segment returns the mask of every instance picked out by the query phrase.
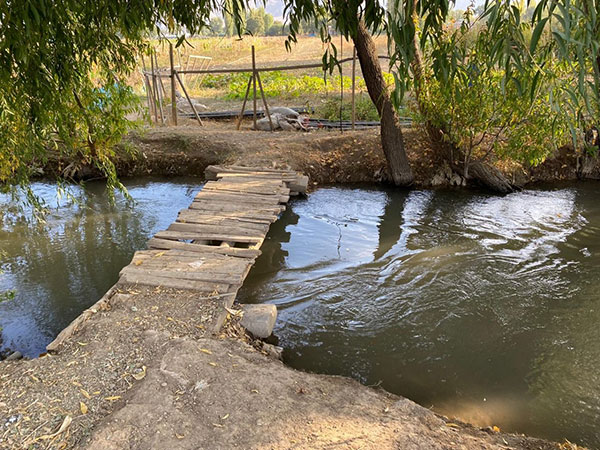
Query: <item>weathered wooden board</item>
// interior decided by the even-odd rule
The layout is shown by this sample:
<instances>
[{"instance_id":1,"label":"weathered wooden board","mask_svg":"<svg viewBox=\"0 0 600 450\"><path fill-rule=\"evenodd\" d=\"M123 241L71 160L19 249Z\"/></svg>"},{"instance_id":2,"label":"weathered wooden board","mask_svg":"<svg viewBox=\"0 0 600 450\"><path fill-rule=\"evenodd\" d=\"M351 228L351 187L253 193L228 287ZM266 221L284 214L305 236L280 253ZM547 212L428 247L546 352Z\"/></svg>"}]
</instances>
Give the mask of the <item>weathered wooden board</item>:
<instances>
[{"instance_id":1,"label":"weathered wooden board","mask_svg":"<svg viewBox=\"0 0 600 450\"><path fill-rule=\"evenodd\" d=\"M216 241L243 243L262 243L264 236L254 236L234 235L226 234L227 229L220 233L201 233L177 231L167 231L159 231L155 236L156 238L163 239L179 240Z\"/></svg>"},{"instance_id":2,"label":"weathered wooden board","mask_svg":"<svg viewBox=\"0 0 600 450\"><path fill-rule=\"evenodd\" d=\"M127 276L136 277L137 275L161 278L171 278L180 280L199 281L207 283L212 283L220 285L241 285L244 278L243 273L227 275L214 274L206 272L174 271L161 268L150 269L127 266L120 272L121 277L127 275Z\"/></svg>"},{"instance_id":3,"label":"weathered wooden board","mask_svg":"<svg viewBox=\"0 0 600 450\"><path fill-rule=\"evenodd\" d=\"M288 189L281 179L262 179L250 178L244 177L246 178L232 178L234 179L227 178L219 179L219 181L208 181L203 188L209 188L230 187L244 190L248 192L252 192L257 189L258 193L270 193L269 191L274 190L278 191Z\"/></svg>"},{"instance_id":4,"label":"weathered wooden board","mask_svg":"<svg viewBox=\"0 0 600 450\"><path fill-rule=\"evenodd\" d=\"M187 209L179 212L177 219L178 222L185 223L193 223L216 224L227 226L231 224L251 224L260 225L265 224L269 225L277 219L277 215L269 214L259 215L251 212L229 213L218 213L210 211L200 210L191 210Z\"/></svg>"},{"instance_id":5,"label":"weathered wooden board","mask_svg":"<svg viewBox=\"0 0 600 450\"><path fill-rule=\"evenodd\" d=\"M239 236L253 236L258 237L267 233L269 225L243 224L240 223L235 226L232 224L226 227L219 225L206 224L184 223L175 222L170 225L167 230L170 231L179 231L197 233L222 233L225 229L227 233Z\"/></svg>"},{"instance_id":6,"label":"weathered wooden board","mask_svg":"<svg viewBox=\"0 0 600 450\"><path fill-rule=\"evenodd\" d=\"M214 246L191 243L186 243L177 241L158 238L154 237L148 241L148 246L150 249L163 250L175 249L201 253L209 252L214 254L227 255L239 258L243 258L254 259L260 255L260 250L256 249L236 248L230 247Z\"/></svg>"},{"instance_id":7,"label":"weathered wooden board","mask_svg":"<svg viewBox=\"0 0 600 450\"><path fill-rule=\"evenodd\" d=\"M229 222L217 224L211 223L207 224L203 223L198 223L182 222L176 221L168 227L168 231L202 232L219 233L226 229L228 233L233 233L241 235L258 236L262 236L268 232L269 224L263 223L255 224L257 223Z\"/></svg>"},{"instance_id":8,"label":"weathered wooden board","mask_svg":"<svg viewBox=\"0 0 600 450\"><path fill-rule=\"evenodd\" d=\"M195 200L206 200L244 204L254 204L262 206L267 206L276 205L280 203L286 203L289 199L289 195L278 194L274 195L256 195L243 193L202 190L196 195Z\"/></svg>"},{"instance_id":9,"label":"weathered wooden board","mask_svg":"<svg viewBox=\"0 0 600 450\"><path fill-rule=\"evenodd\" d=\"M257 179L281 179L294 194L305 193L308 188L308 177L290 170L284 170L263 168L236 166L230 166L226 167L220 166L208 166L205 171L205 176L207 180L228 179L228 181L237 177L253 177Z\"/></svg>"},{"instance_id":10,"label":"weathered wooden board","mask_svg":"<svg viewBox=\"0 0 600 450\"><path fill-rule=\"evenodd\" d=\"M273 181L280 182L278 181L288 182L293 181L299 176L295 174L283 174L252 172L216 172L216 179L221 179L228 182L235 182L239 180L250 180Z\"/></svg>"},{"instance_id":11,"label":"weathered wooden board","mask_svg":"<svg viewBox=\"0 0 600 450\"><path fill-rule=\"evenodd\" d=\"M207 252L196 252L176 249L172 249L167 251L151 250L146 250L138 251L133 255L132 264L136 265L152 263L159 265L169 265L178 264L187 270L198 270L198 268L214 271L219 267L223 267L222 273L227 273L230 269L234 271L243 269L252 264L251 260L222 254Z\"/></svg>"},{"instance_id":12,"label":"weathered wooden board","mask_svg":"<svg viewBox=\"0 0 600 450\"><path fill-rule=\"evenodd\" d=\"M154 286L159 286L177 289L193 290L205 293L214 293L216 294L228 292L232 285L228 284L220 284L201 281L181 279L150 275L149 275L141 271L138 273L124 273L117 284L136 284Z\"/></svg>"},{"instance_id":13,"label":"weathered wooden board","mask_svg":"<svg viewBox=\"0 0 600 450\"><path fill-rule=\"evenodd\" d=\"M193 201L189 208L189 209L196 210L233 213L236 212L243 213L247 216L253 214L260 216L271 214L278 215L285 209L285 205L271 205L265 206L245 204L238 202L235 203L231 202L221 202L197 199Z\"/></svg>"},{"instance_id":14,"label":"weathered wooden board","mask_svg":"<svg viewBox=\"0 0 600 450\"><path fill-rule=\"evenodd\" d=\"M259 181L261 182L283 184L286 182L295 181L298 175L287 175L281 176L277 174L264 174L240 172L232 173L224 173L220 172L216 174L216 179L230 183L244 183L250 181Z\"/></svg>"},{"instance_id":15,"label":"weathered wooden board","mask_svg":"<svg viewBox=\"0 0 600 450\"><path fill-rule=\"evenodd\" d=\"M277 195L282 196L288 195L290 191L288 187L257 185L250 185L239 183L224 183L208 182L216 184L210 185L207 183L203 188L201 192L212 191L230 193L228 192L242 194L247 197L260 198L259 196Z\"/></svg>"}]
</instances>

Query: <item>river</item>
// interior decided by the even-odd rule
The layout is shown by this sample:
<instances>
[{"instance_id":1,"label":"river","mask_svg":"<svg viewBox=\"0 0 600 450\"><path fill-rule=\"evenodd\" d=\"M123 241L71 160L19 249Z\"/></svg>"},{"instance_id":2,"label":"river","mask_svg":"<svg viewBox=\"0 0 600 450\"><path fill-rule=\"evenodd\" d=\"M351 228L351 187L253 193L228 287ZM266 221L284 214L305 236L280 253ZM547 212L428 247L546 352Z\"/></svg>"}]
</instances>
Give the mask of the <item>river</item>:
<instances>
[{"instance_id":1,"label":"river","mask_svg":"<svg viewBox=\"0 0 600 450\"><path fill-rule=\"evenodd\" d=\"M238 296L244 302L277 304L280 314L275 331L288 365L307 371L344 375L407 397L442 413L484 426L497 425L503 430L600 447L600 206L597 183L545 187L500 197L466 190L396 190L362 186L320 188L305 199L295 200L270 231L261 255ZM1 261L0 290L15 289L16 299L0 304L0 321L4 345L35 357L78 313L98 300L113 283L136 249L144 249L147 238L173 221L178 210L188 206L201 183L197 180L133 179L125 183L136 203L131 209L121 197L111 206L100 183L74 189L76 201L62 200L62 208L52 208L43 223L31 222L28 208L19 213L10 197L1 195L0 249L5 253ZM56 204L54 186L36 182L33 190L48 202Z\"/></svg>"},{"instance_id":2,"label":"river","mask_svg":"<svg viewBox=\"0 0 600 450\"><path fill-rule=\"evenodd\" d=\"M261 256L240 293L241 301L275 303L280 310L276 330L287 364L308 371L351 376L368 385L377 385L442 413L484 426L495 425L505 430L600 447L600 208L598 184L582 184L519 192L503 197L463 190L409 191L362 188L324 188L297 202L272 227Z\"/></svg>"}]
</instances>

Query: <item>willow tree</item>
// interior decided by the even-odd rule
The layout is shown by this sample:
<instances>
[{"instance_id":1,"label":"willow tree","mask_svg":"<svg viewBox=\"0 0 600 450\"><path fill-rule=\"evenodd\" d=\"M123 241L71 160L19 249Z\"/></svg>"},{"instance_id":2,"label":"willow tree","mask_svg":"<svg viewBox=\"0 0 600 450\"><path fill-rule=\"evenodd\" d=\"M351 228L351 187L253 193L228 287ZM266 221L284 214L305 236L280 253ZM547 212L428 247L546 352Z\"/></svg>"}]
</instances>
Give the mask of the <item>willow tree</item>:
<instances>
[{"instance_id":1,"label":"willow tree","mask_svg":"<svg viewBox=\"0 0 600 450\"><path fill-rule=\"evenodd\" d=\"M477 144L490 142L493 155L538 164L562 141L566 129L570 130L574 147L580 149L584 134L588 136L588 148L597 152L600 141L597 134L600 114L600 3L596 0L543 0L536 4L502 0L486 0L479 17L463 17L460 26L446 24L449 2L426 0L391 0L389 10L388 29L398 97L410 90L414 91L420 113L429 135L455 170L499 192L510 192L514 187L499 171L485 161L490 151L484 151L481 158L473 158L473 129L480 129ZM525 20L525 6L530 10L536 6L530 20ZM475 32L464 28L478 26Z\"/></svg>"},{"instance_id":2,"label":"willow tree","mask_svg":"<svg viewBox=\"0 0 600 450\"><path fill-rule=\"evenodd\" d=\"M119 185L114 169L115 145L129 128L125 116L132 108L132 92L125 88L125 79L135 66L138 53L144 49L144 41L149 33L158 29L174 31L183 28L191 35L209 25L211 13L222 12L240 29L250 5L247 0L164 0L125 2L113 0L60 0L54 3L43 0L12 1L4 0L0 5L0 147L0 183L15 182L26 183L35 167L43 166L51 154L95 167L108 177L109 185ZM287 16L290 24L290 41L295 40L302 22L320 20L326 15L335 17L335 22L342 33L355 39L359 56L370 94L381 115L382 123L382 141L394 181L400 185L409 185L414 179L404 151L401 130L384 81L369 31L380 28L386 12L375 2L333 2L285 0Z\"/></svg>"},{"instance_id":3,"label":"willow tree","mask_svg":"<svg viewBox=\"0 0 600 450\"><path fill-rule=\"evenodd\" d=\"M19 183L26 185L32 171L41 166L52 156L93 166L107 176L110 186L119 185L114 169L115 147L130 126L125 116L132 108L133 93L126 87L125 78L134 69L139 52L144 49L148 33L160 27L174 30L177 24L195 33L209 24L211 11L222 6L214 1L163 0L147 1L85 0L3 0L0 4L0 187ZM237 6L232 13L240 18Z\"/></svg>"}]
</instances>

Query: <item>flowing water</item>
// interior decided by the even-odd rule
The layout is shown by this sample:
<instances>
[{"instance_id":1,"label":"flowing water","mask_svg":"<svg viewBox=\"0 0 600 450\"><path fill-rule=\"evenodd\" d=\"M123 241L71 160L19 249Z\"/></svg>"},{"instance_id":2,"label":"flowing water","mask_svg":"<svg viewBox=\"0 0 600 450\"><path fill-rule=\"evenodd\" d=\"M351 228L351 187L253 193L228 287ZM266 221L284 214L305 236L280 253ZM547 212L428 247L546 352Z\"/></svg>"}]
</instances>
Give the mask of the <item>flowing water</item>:
<instances>
[{"instance_id":1,"label":"flowing water","mask_svg":"<svg viewBox=\"0 0 600 450\"><path fill-rule=\"evenodd\" d=\"M145 248L146 241L156 232L167 227L177 217L177 212L190 204L201 183L198 179L178 179L166 181L159 179L145 178L128 180L125 184L135 203L130 207L120 195L113 206L109 201L102 183L88 183L85 189L75 187L71 189L73 198L58 200L55 184L33 183L33 192L50 207L44 223L32 221L31 208L21 208L7 195L0 195L0 279L0 293L14 289L15 299L0 303L0 327L2 334L0 349L8 347L32 358L43 352L47 344L83 310L93 304L117 281L119 270L129 263L135 250Z\"/></svg>"},{"instance_id":2,"label":"flowing water","mask_svg":"<svg viewBox=\"0 0 600 450\"><path fill-rule=\"evenodd\" d=\"M273 224L261 256L239 295L243 301L276 303L280 311L276 331L289 365L310 371L346 375L405 396L435 410L473 422L554 439L566 439L600 448L600 207L597 183L525 191L501 197L462 191L410 191L363 188L322 188L306 199L294 201L278 222ZM51 209L44 224L30 223L27 209L21 214L8 196L0 196L0 244L1 256L0 292L14 288L17 298L0 304L0 324L4 345L34 357L81 311L98 300L114 282L136 249L144 248L147 238L173 221L178 210L188 206L201 184L196 180L169 181L145 179L127 181L127 188L137 203L131 210L121 198L111 207L101 183L73 190L77 201L63 200L61 209ZM54 186L36 182L33 190L51 205L56 203Z\"/></svg>"},{"instance_id":3,"label":"flowing water","mask_svg":"<svg viewBox=\"0 0 600 450\"><path fill-rule=\"evenodd\" d=\"M566 439L600 448L600 208L598 183L519 192L503 197L460 191L409 191L362 188L323 188L294 204L272 227L260 257L240 293L241 301L275 303L280 312L275 333L285 350L284 358L291 366L310 371L351 376L368 385L378 385L443 413L479 424L559 440Z\"/></svg>"}]
</instances>

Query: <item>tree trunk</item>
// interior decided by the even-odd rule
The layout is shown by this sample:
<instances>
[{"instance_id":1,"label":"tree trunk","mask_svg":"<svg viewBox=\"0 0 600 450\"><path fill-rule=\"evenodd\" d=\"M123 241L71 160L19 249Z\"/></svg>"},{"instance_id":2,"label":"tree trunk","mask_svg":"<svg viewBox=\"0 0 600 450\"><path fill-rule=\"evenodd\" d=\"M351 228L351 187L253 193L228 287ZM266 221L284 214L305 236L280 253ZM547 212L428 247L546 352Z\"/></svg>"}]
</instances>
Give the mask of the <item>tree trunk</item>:
<instances>
[{"instance_id":1,"label":"tree trunk","mask_svg":"<svg viewBox=\"0 0 600 450\"><path fill-rule=\"evenodd\" d=\"M404 142L399 120L391 101L379 62L374 42L362 19L358 26L357 34L353 39L369 95L378 110L381 122L381 141L383 150L386 157L393 182L398 186L408 186L414 182L414 177L405 151Z\"/></svg>"}]
</instances>

